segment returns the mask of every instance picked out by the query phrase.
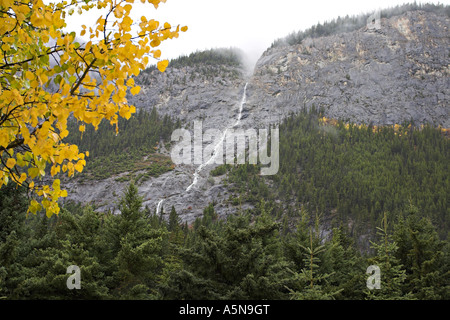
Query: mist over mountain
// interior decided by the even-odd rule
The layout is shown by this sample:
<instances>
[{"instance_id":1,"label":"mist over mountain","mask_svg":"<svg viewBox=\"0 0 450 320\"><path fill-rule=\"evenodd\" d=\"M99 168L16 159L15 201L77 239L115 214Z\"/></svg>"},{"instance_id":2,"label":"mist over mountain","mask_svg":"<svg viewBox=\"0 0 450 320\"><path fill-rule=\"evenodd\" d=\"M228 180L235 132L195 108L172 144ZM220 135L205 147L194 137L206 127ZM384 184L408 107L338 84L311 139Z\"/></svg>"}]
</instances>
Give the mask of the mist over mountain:
<instances>
[{"instance_id":1,"label":"mist over mountain","mask_svg":"<svg viewBox=\"0 0 450 320\"><path fill-rule=\"evenodd\" d=\"M428 3L422 4L418 4L416 2L383 9L378 11L354 16L337 17L336 19L320 24L315 25L308 29L296 32L293 32L285 37L274 41L271 47L277 47L285 45L291 45L300 44L305 38L316 38L350 32L366 27L368 23L368 19L376 13L380 19L386 18L387 19L412 11L422 11L435 13L441 15L445 15L450 16L450 6L441 4L432 4Z\"/></svg>"}]
</instances>

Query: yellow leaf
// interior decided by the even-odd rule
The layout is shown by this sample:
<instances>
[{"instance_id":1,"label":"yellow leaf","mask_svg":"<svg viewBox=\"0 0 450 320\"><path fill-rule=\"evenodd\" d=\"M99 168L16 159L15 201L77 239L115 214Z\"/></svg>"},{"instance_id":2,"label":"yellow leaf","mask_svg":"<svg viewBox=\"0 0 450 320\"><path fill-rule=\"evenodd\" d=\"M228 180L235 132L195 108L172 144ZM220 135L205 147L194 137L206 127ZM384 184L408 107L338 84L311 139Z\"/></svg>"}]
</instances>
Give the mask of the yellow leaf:
<instances>
[{"instance_id":1,"label":"yellow leaf","mask_svg":"<svg viewBox=\"0 0 450 320\"><path fill-rule=\"evenodd\" d=\"M41 209L41 205L35 200L33 200L35 199L31 200L28 210L28 212L33 212L31 213L35 214Z\"/></svg>"},{"instance_id":2,"label":"yellow leaf","mask_svg":"<svg viewBox=\"0 0 450 320\"><path fill-rule=\"evenodd\" d=\"M22 173L20 177L18 182L21 184L25 181L27 177L26 173Z\"/></svg>"},{"instance_id":3,"label":"yellow leaf","mask_svg":"<svg viewBox=\"0 0 450 320\"><path fill-rule=\"evenodd\" d=\"M64 130L62 131L61 131L60 135L62 139L68 136L69 133L68 130Z\"/></svg>"},{"instance_id":4,"label":"yellow leaf","mask_svg":"<svg viewBox=\"0 0 450 320\"><path fill-rule=\"evenodd\" d=\"M139 93L140 91L140 86L135 86L137 87L132 88L130 91L131 94L135 95Z\"/></svg>"},{"instance_id":5,"label":"yellow leaf","mask_svg":"<svg viewBox=\"0 0 450 320\"><path fill-rule=\"evenodd\" d=\"M159 59L161 55L161 51L159 50L155 50L153 53L154 58L158 59L158 57Z\"/></svg>"},{"instance_id":6,"label":"yellow leaf","mask_svg":"<svg viewBox=\"0 0 450 320\"><path fill-rule=\"evenodd\" d=\"M119 111L119 115L124 118L128 120L131 116L131 113L129 108L127 107L129 106L123 106Z\"/></svg>"},{"instance_id":7,"label":"yellow leaf","mask_svg":"<svg viewBox=\"0 0 450 320\"><path fill-rule=\"evenodd\" d=\"M59 173L60 169L60 166L54 166L56 165L52 166L51 171L51 175L54 176L58 173Z\"/></svg>"},{"instance_id":8,"label":"yellow leaf","mask_svg":"<svg viewBox=\"0 0 450 320\"><path fill-rule=\"evenodd\" d=\"M60 181L59 179L55 179L53 182L52 186L54 190L60 190Z\"/></svg>"},{"instance_id":9,"label":"yellow leaf","mask_svg":"<svg viewBox=\"0 0 450 320\"><path fill-rule=\"evenodd\" d=\"M130 12L132 8L133 7L129 4L127 4L124 6L124 10L128 12Z\"/></svg>"},{"instance_id":10,"label":"yellow leaf","mask_svg":"<svg viewBox=\"0 0 450 320\"><path fill-rule=\"evenodd\" d=\"M169 61L167 60L162 60L164 61L160 61L157 63L157 67L160 72L164 72L167 67L169 63Z\"/></svg>"},{"instance_id":11,"label":"yellow leaf","mask_svg":"<svg viewBox=\"0 0 450 320\"><path fill-rule=\"evenodd\" d=\"M75 170L79 172L82 172L85 164L85 160L81 160L79 161L78 161L76 165L74 167Z\"/></svg>"},{"instance_id":12,"label":"yellow leaf","mask_svg":"<svg viewBox=\"0 0 450 320\"><path fill-rule=\"evenodd\" d=\"M186 32L188 29L188 27L187 26L183 26L181 29L182 32Z\"/></svg>"},{"instance_id":13,"label":"yellow leaf","mask_svg":"<svg viewBox=\"0 0 450 320\"><path fill-rule=\"evenodd\" d=\"M23 155L19 153L16 155L17 159L17 165L21 166L25 166L26 164L26 163L23 158Z\"/></svg>"},{"instance_id":14,"label":"yellow leaf","mask_svg":"<svg viewBox=\"0 0 450 320\"><path fill-rule=\"evenodd\" d=\"M129 78L126 83L127 87L128 85L129 87L134 86L135 82L133 78Z\"/></svg>"},{"instance_id":15,"label":"yellow leaf","mask_svg":"<svg viewBox=\"0 0 450 320\"><path fill-rule=\"evenodd\" d=\"M152 47L156 47L160 45L161 41L159 39L156 39L152 40L150 44Z\"/></svg>"},{"instance_id":16,"label":"yellow leaf","mask_svg":"<svg viewBox=\"0 0 450 320\"><path fill-rule=\"evenodd\" d=\"M33 73L29 71L26 71L25 75L28 80L34 80L35 77Z\"/></svg>"},{"instance_id":17,"label":"yellow leaf","mask_svg":"<svg viewBox=\"0 0 450 320\"><path fill-rule=\"evenodd\" d=\"M12 158L9 158L6 163L6 166L11 169L12 168L15 166L16 162L16 160Z\"/></svg>"}]
</instances>

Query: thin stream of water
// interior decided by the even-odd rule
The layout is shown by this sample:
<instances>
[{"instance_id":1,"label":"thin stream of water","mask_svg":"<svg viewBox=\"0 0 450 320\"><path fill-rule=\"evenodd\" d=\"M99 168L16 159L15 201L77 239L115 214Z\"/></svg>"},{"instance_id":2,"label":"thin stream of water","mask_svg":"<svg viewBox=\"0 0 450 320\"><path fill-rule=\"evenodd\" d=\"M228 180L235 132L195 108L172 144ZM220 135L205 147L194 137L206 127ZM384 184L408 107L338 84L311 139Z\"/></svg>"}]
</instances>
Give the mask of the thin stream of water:
<instances>
[{"instance_id":1,"label":"thin stream of water","mask_svg":"<svg viewBox=\"0 0 450 320\"><path fill-rule=\"evenodd\" d=\"M240 124L244 104L246 103L246 96L247 82L244 87L243 97L241 101L237 118L235 123L231 126L225 129L219 141L215 146L212 156L205 162L198 166L193 175L194 176L193 181L187 188L185 191L185 193L190 191L198 182L200 172L202 171L204 167L214 162L218 153L218 149L223 146L223 142L225 138L227 131L228 130L233 128ZM156 213L159 214L161 210L162 205L166 198L165 198L158 201Z\"/></svg>"}]
</instances>

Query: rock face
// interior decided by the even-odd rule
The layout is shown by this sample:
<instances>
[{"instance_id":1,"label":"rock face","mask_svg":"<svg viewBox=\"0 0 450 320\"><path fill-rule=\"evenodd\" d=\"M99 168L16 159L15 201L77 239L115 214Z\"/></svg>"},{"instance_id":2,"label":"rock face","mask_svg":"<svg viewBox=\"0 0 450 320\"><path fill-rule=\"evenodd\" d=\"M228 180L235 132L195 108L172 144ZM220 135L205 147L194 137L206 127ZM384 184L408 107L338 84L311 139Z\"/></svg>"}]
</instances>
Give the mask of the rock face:
<instances>
[{"instance_id":1,"label":"rock face","mask_svg":"<svg viewBox=\"0 0 450 320\"><path fill-rule=\"evenodd\" d=\"M274 121L290 112L295 112L304 107L323 108L326 116L359 123L390 124L413 120L417 123L432 123L450 128L449 82L450 42L449 32L450 20L448 16L420 11L413 11L388 19L382 19L380 29L363 28L358 31L314 39L306 39L300 45L270 48L259 59L249 86L248 108L252 111L248 121L256 123Z\"/></svg>"},{"instance_id":2,"label":"rock face","mask_svg":"<svg viewBox=\"0 0 450 320\"><path fill-rule=\"evenodd\" d=\"M416 123L432 123L450 128L449 82L450 42L449 32L450 20L446 15L414 11L381 21L381 28L376 30L365 28L352 32L314 39L306 39L299 45L269 48L261 57L250 75L239 68L227 65L198 65L167 69L163 74L155 71L142 74L135 80L142 88L139 95L129 98L129 102L139 108L150 109L156 106L158 112L181 119L185 127L192 132L194 120L202 121L203 130L211 128L222 130L231 127L239 115L241 127L259 129L278 122L291 113L314 106L323 109L327 117L360 123L391 124L412 120ZM198 184L186 191L193 181L193 175L198 165L178 165L173 171L143 182L138 188L146 206L152 209L162 209L169 213L172 204L185 222L192 223L208 204L215 201L218 214L224 216L237 210L226 201L230 196L220 177L211 177L209 173L213 166L206 166L199 174ZM113 208L125 185L115 181L114 178L82 185L75 180L68 183L69 199L84 202L93 202L102 210ZM241 114L239 110L246 82L247 83L246 100ZM161 152L170 153L162 147Z\"/></svg>"},{"instance_id":3,"label":"rock face","mask_svg":"<svg viewBox=\"0 0 450 320\"><path fill-rule=\"evenodd\" d=\"M129 103L149 111L155 106L160 114L167 114L175 118L179 118L186 126L193 125L194 120L202 121L205 128L221 128L235 118L245 83L244 76L244 71L237 67L222 65L213 66L200 64L192 67L168 68L163 74L156 70L150 73L145 73L136 78L136 84L142 87L140 95L128 97Z\"/></svg>"}]
</instances>

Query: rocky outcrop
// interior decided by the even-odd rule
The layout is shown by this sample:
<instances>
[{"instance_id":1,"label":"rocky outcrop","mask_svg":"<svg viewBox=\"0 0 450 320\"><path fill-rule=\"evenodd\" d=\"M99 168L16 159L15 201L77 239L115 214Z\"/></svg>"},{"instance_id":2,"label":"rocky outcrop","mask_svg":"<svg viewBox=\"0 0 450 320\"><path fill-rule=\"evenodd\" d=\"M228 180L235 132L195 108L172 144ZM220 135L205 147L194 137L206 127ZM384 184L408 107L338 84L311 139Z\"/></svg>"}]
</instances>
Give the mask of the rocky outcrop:
<instances>
[{"instance_id":1,"label":"rocky outcrop","mask_svg":"<svg viewBox=\"0 0 450 320\"><path fill-rule=\"evenodd\" d=\"M206 127L217 128L222 128L235 117L245 82L244 78L245 74L241 68L224 65L205 65L199 64L195 66L187 66L179 68L168 68L163 74L157 70L149 73L144 73L136 79L136 83L142 87L141 92L136 96L129 96L127 100L138 108L143 108L149 111L155 106L160 114L166 114L179 119L188 127L196 120L203 121Z\"/></svg>"}]
</instances>

